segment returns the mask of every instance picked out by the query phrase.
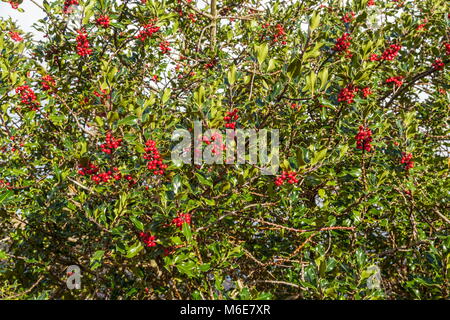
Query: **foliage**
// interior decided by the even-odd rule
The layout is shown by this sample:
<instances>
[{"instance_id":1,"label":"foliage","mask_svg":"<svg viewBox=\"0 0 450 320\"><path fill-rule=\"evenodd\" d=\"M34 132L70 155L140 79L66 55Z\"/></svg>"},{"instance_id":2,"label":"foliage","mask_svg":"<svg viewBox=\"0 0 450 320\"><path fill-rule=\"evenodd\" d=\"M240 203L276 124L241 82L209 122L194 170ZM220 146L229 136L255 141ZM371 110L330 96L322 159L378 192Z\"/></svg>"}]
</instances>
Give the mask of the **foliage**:
<instances>
[{"instance_id":1,"label":"foliage","mask_svg":"<svg viewBox=\"0 0 450 320\"><path fill-rule=\"evenodd\" d=\"M450 272L449 199L449 84L450 26L448 2L443 0L403 1L257 1L212 1L205 8L187 0L144 1L126 0L42 1L46 16L35 27L46 36L36 41L9 19L0 19L0 55L0 188L0 278L2 298L71 299L421 299L447 298ZM176 165L170 161L174 129L192 129L195 120L201 120L204 128L225 129L225 116L237 108L236 128L279 128L281 170L297 174L294 183L263 174L252 164ZM66 268L71 265L81 266L82 279L81 290L66 289ZM147 167L148 140L153 141L163 161L157 173ZM372 266L381 269L381 287L368 286Z\"/></svg>"}]
</instances>

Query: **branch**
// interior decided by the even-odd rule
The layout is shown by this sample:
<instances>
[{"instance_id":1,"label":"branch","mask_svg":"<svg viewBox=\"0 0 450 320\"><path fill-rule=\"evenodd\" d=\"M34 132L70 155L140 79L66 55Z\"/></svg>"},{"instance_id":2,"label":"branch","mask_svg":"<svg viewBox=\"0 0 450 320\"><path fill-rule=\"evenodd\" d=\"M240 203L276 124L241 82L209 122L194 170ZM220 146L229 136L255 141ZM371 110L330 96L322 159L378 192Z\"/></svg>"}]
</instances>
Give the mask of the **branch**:
<instances>
[{"instance_id":1,"label":"branch","mask_svg":"<svg viewBox=\"0 0 450 320\"><path fill-rule=\"evenodd\" d=\"M446 223L450 224L450 219L449 219L441 213L435 208L432 210L441 217Z\"/></svg>"},{"instance_id":2,"label":"branch","mask_svg":"<svg viewBox=\"0 0 450 320\"><path fill-rule=\"evenodd\" d=\"M211 18L212 22L211 33L211 49L213 52L216 46L217 25L217 17L218 19L217 12L217 0L211 0Z\"/></svg>"},{"instance_id":3,"label":"branch","mask_svg":"<svg viewBox=\"0 0 450 320\"><path fill-rule=\"evenodd\" d=\"M95 194L95 192L91 189L87 187L75 180L70 177L67 177L67 179L74 183L85 190L89 191L91 194Z\"/></svg>"},{"instance_id":4,"label":"branch","mask_svg":"<svg viewBox=\"0 0 450 320\"><path fill-rule=\"evenodd\" d=\"M211 15L200 10L185 0L182 0L183 3L188 6L188 7L196 12L201 15L207 18L212 20L213 19L213 15L212 17Z\"/></svg>"},{"instance_id":5,"label":"branch","mask_svg":"<svg viewBox=\"0 0 450 320\"><path fill-rule=\"evenodd\" d=\"M21 297L27 294L33 290L44 278L44 276L41 276L30 288L23 292L15 295L4 298L1 300L9 300Z\"/></svg>"},{"instance_id":6,"label":"branch","mask_svg":"<svg viewBox=\"0 0 450 320\"><path fill-rule=\"evenodd\" d=\"M303 289L303 288L296 284L291 283L283 281L267 280L256 280L253 282L258 283L267 283L276 284L285 285L301 289Z\"/></svg>"},{"instance_id":7,"label":"branch","mask_svg":"<svg viewBox=\"0 0 450 320\"><path fill-rule=\"evenodd\" d=\"M222 16L218 17L218 19L222 19L237 20L245 20L249 21L252 20L257 17L263 14L259 13L257 14L253 14L245 16Z\"/></svg>"},{"instance_id":8,"label":"branch","mask_svg":"<svg viewBox=\"0 0 450 320\"><path fill-rule=\"evenodd\" d=\"M251 220L265 224L277 227L277 228L295 232L300 233L312 232L316 231L321 232L321 231L338 230L355 230L355 227L347 227L339 226L329 227L325 227L313 229L297 229L288 227L281 225L258 219L250 218Z\"/></svg>"},{"instance_id":9,"label":"branch","mask_svg":"<svg viewBox=\"0 0 450 320\"><path fill-rule=\"evenodd\" d=\"M404 93L411 87L419 80L440 70L433 68L435 67L430 67L429 69L414 76L407 84L403 86L398 90L397 90L391 98L386 105L387 106L391 104L397 97ZM389 94L386 95L379 99L379 102L383 100L389 96ZM444 64L450 63L450 59L443 61Z\"/></svg>"},{"instance_id":10,"label":"branch","mask_svg":"<svg viewBox=\"0 0 450 320\"><path fill-rule=\"evenodd\" d=\"M83 126L80 123L78 118L68 105L65 100L56 93L55 92L55 97L66 107L69 112L74 118L77 125L82 131L93 137L96 137L96 134L88 130Z\"/></svg>"}]
</instances>

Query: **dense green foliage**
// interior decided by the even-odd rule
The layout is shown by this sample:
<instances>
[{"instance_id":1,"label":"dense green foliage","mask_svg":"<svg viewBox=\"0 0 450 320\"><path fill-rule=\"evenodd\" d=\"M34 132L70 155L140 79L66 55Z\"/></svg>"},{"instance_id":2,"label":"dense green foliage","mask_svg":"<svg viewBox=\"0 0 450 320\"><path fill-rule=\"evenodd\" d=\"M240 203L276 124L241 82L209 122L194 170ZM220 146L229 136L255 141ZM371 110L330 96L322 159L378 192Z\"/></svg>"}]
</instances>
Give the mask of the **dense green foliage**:
<instances>
[{"instance_id":1,"label":"dense green foliage","mask_svg":"<svg viewBox=\"0 0 450 320\"><path fill-rule=\"evenodd\" d=\"M42 1L46 17L35 25L46 36L37 42L10 20L0 19L0 297L6 299L180 299L427 299L448 298L450 270L449 146L450 74L436 59L447 65L450 57L450 26L448 0L397 1L304 1L214 0L201 7L201 1L84 0L64 13L64 1ZM205 128L225 129L224 116L234 109L238 110L237 128L280 129L280 171L296 171L298 183L276 185L274 176L262 175L257 165L176 165L171 162L172 134L176 128L192 129L195 120L201 120ZM167 167L162 175L147 168L145 141L153 140ZM91 162L102 172L121 173L120 178L97 183L91 174L80 174ZM81 290L68 290L66 269L71 265L81 266ZM358 140L371 150L358 150L356 138L360 125L372 131ZM374 265L380 269L381 286L369 286ZM106 134L123 141L104 152ZM190 214L191 222L178 227L172 221L182 214ZM103 26L96 21L102 15L109 16L110 24ZM144 36L143 26L152 23L157 27ZM146 243L141 231L156 238ZM76 32L85 27L87 39ZM381 55L392 47L393 57Z\"/></svg>"}]
</instances>

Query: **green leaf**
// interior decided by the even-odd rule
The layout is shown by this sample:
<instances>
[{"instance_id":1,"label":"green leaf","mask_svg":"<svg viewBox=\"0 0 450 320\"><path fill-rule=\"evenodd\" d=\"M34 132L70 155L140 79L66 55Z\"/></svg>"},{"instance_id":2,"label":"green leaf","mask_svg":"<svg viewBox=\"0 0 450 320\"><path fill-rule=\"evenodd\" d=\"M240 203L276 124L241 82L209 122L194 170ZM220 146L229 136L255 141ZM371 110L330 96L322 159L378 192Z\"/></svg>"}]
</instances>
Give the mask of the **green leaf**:
<instances>
[{"instance_id":1,"label":"green leaf","mask_svg":"<svg viewBox=\"0 0 450 320\"><path fill-rule=\"evenodd\" d=\"M191 242L192 240L192 232L189 224L187 223L183 223L182 226L182 232L183 234L186 238L188 242Z\"/></svg>"},{"instance_id":2,"label":"green leaf","mask_svg":"<svg viewBox=\"0 0 450 320\"><path fill-rule=\"evenodd\" d=\"M324 159L327 153L327 148L325 148L320 151L314 154L314 156L312 160L311 161L311 165L314 165Z\"/></svg>"},{"instance_id":3,"label":"green leaf","mask_svg":"<svg viewBox=\"0 0 450 320\"><path fill-rule=\"evenodd\" d=\"M196 269L196 263L192 261L190 261L183 263L179 264L176 266L179 272L182 273L186 274L191 277L195 275L194 274Z\"/></svg>"},{"instance_id":4,"label":"green leaf","mask_svg":"<svg viewBox=\"0 0 450 320\"><path fill-rule=\"evenodd\" d=\"M204 86L200 86L197 92L194 93L194 101L198 104L196 105L201 106L203 104L205 97L205 90Z\"/></svg>"},{"instance_id":5,"label":"green leaf","mask_svg":"<svg viewBox=\"0 0 450 320\"><path fill-rule=\"evenodd\" d=\"M302 58L303 63L304 62L309 59L311 58L315 58L321 55L320 49L323 45L323 43L316 43L313 49L310 50L306 52L305 53Z\"/></svg>"},{"instance_id":6,"label":"green leaf","mask_svg":"<svg viewBox=\"0 0 450 320\"><path fill-rule=\"evenodd\" d=\"M130 216L130 219L133 223L136 228L141 231L144 231L144 224L135 217L134 216Z\"/></svg>"},{"instance_id":7,"label":"green leaf","mask_svg":"<svg viewBox=\"0 0 450 320\"><path fill-rule=\"evenodd\" d=\"M90 18L94 13L93 7L95 6L96 2L95 0L91 0L86 6L84 10L84 16L82 22L83 26L84 25L88 23Z\"/></svg>"},{"instance_id":8,"label":"green leaf","mask_svg":"<svg viewBox=\"0 0 450 320\"><path fill-rule=\"evenodd\" d=\"M139 241L137 241L134 245L128 248L126 257L129 258L131 258L135 256L144 248L141 242Z\"/></svg>"},{"instance_id":9,"label":"green leaf","mask_svg":"<svg viewBox=\"0 0 450 320\"><path fill-rule=\"evenodd\" d=\"M5 251L0 250L0 260L5 260L9 257L8 256Z\"/></svg>"},{"instance_id":10,"label":"green leaf","mask_svg":"<svg viewBox=\"0 0 450 320\"><path fill-rule=\"evenodd\" d=\"M94 270L101 266L103 256L105 252L104 250L99 250L94 253L95 254L91 257L90 262L90 266L92 270Z\"/></svg>"},{"instance_id":11,"label":"green leaf","mask_svg":"<svg viewBox=\"0 0 450 320\"><path fill-rule=\"evenodd\" d=\"M114 77L118 71L117 67L114 66L108 73L108 80L111 82L114 78Z\"/></svg>"},{"instance_id":12,"label":"green leaf","mask_svg":"<svg viewBox=\"0 0 450 320\"><path fill-rule=\"evenodd\" d=\"M321 17L320 16L316 10L312 16L310 22L310 30L311 32L315 30L319 25Z\"/></svg>"},{"instance_id":13,"label":"green leaf","mask_svg":"<svg viewBox=\"0 0 450 320\"><path fill-rule=\"evenodd\" d=\"M323 189L319 189L318 192L319 197L323 198L321 199L325 198L326 194L325 190Z\"/></svg>"},{"instance_id":14,"label":"green leaf","mask_svg":"<svg viewBox=\"0 0 450 320\"><path fill-rule=\"evenodd\" d=\"M347 152L349 148L349 146L348 145L344 145L340 147L339 150L339 158L342 158Z\"/></svg>"},{"instance_id":15,"label":"green leaf","mask_svg":"<svg viewBox=\"0 0 450 320\"><path fill-rule=\"evenodd\" d=\"M319 72L318 77L320 80L321 86L320 84L320 89L326 88L325 87L326 83L327 83L329 72L327 68L325 68Z\"/></svg>"},{"instance_id":16,"label":"green leaf","mask_svg":"<svg viewBox=\"0 0 450 320\"><path fill-rule=\"evenodd\" d=\"M302 64L299 58L294 58L290 63L287 69L288 75L291 78L295 78L300 75L301 70L302 68Z\"/></svg>"},{"instance_id":17,"label":"green leaf","mask_svg":"<svg viewBox=\"0 0 450 320\"><path fill-rule=\"evenodd\" d=\"M199 270L203 272L205 272L209 271L211 266L210 265L208 262L207 264L203 264L199 266Z\"/></svg>"},{"instance_id":18,"label":"green leaf","mask_svg":"<svg viewBox=\"0 0 450 320\"><path fill-rule=\"evenodd\" d=\"M169 100L171 92L171 89L167 88L164 91L162 98L162 103L166 103Z\"/></svg>"},{"instance_id":19,"label":"green leaf","mask_svg":"<svg viewBox=\"0 0 450 320\"><path fill-rule=\"evenodd\" d=\"M80 156L83 156L87 151L87 143L85 141L81 141L77 144L80 146Z\"/></svg>"},{"instance_id":20,"label":"green leaf","mask_svg":"<svg viewBox=\"0 0 450 320\"><path fill-rule=\"evenodd\" d=\"M230 68L230 69L227 74L228 78L228 82L232 85L235 83L236 77L236 66L233 64Z\"/></svg>"},{"instance_id":21,"label":"green leaf","mask_svg":"<svg viewBox=\"0 0 450 320\"><path fill-rule=\"evenodd\" d=\"M307 162L306 160L305 150L304 152L303 148L298 148L296 151L296 160L299 167L305 166Z\"/></svg>"},{"instance_id":22,"label":"green leaf","mask_svg":"<svg viewBox=\"0 0 450 320\"><path fill-rule=\"evenodd\" d=\"M96 123L101 127L105 126L104 125L104 121L103 118L102 118L98 116L96 116L95 119Z\"/></svg>"},{"instance_id":23,"label":"green leaf","mask_svg":"<svg viewBox=\"0 0 450 320\"><path fill-rule=\"evenodd\" d=\"M263 63L266 58L268 54L268 45L269 44L265 43L258 46L255 46L255 50L257 54L257 58L260 65Z\"/></svg>"},{"instance_id":24,"label":"green leaf","mask_svg":"<svg viewBox=\"0 0 450 320\"><path fill-rule=\"evenodd\" d=\"M311 95L313 96L314 94L316 79L317 81L317 76L313 70L312 70L309 76L310 90Z\"/></svg>"},{"instance_id":25,"label":"green leaf","mask_svg":"<svg viewBox=\"0 0 450 320\"><path fill-rule=\"evenodd\" d=\"M137 117L133 115L130 115L125 118L118 121L118 126L127 125L134 125L136 123Z\"/></svg>"},{"instance_id":26,"label":"green leaf","mask_svg":"<svg viewBox=\"0 0 450 320\"><path fill-rule=\"evenodd\" d=\"M180 188L182 184L181 185L181 180L180 175L177 174L173 179L172 186L173 184L173 191L176 195L178 192L178 191Z\"/></svg>"},{"instance_id":27,"label":"green leaf","mask_svg":"<svg viewBox=\"0 0 450 320\"><path fill-rule=\"evenodd\" d=\"M8 191L2 191L2 193L0 195L0 204L7 200L7 199L13 195L13 192L10 190L6 190Z\"/></svg>"},{"instance_id":28,"label":"green leaf","mask_svg":"<svg viewBox=\"0 0 450 320\"><path fill-rule=\"evenodd\" d=\"M267 72L269 72L273 70L274 68L275 70L276 64L276 60L272 58L269 61L267 69Z\"/></svg>"},{"instance_id":29,"label":"green leaf","mask_svg":"<svg viewBox=\"0 0 450 320\"><path fill-rule=\"evenodd\" d=\"M100 84L100 88L103 90L107 90L109 87L108 83L107 82L103 82Z\"/></svg>"},{"instance_id":30,"label":"green leaf","mask_svg":"<svg viewBox=\"0 0 450 320\"><path fill-rule=\"evenodd\" d=\"M212 181L209 180L205 178L199 173L195 173L195 176L196 174L198 181L201 183L199 184L206 185L212 187L213 187L213 185Z\"/></svg>"},{"instance_id":31,"label":"green leaf","mask_svg":"<svg viewBox=\"0 0 450 320\"><path fill-rule=\"evenodd\" d=\"M359 266L361 266L365 263L366 259L366 255L362 249L360 248L359 247L356 251L356 259Z\"/></svg>"},{"instance_id":32,"label":"green leaf","mask_svg":"<svg viewBox=\"0 0 450 320\"><path fill-rule=\"evenodd\" d=\"M177 237L172 237L171 240L174 245L179 245L183 243L180 237L176 236Z\"/></svg>"}]
</instances>

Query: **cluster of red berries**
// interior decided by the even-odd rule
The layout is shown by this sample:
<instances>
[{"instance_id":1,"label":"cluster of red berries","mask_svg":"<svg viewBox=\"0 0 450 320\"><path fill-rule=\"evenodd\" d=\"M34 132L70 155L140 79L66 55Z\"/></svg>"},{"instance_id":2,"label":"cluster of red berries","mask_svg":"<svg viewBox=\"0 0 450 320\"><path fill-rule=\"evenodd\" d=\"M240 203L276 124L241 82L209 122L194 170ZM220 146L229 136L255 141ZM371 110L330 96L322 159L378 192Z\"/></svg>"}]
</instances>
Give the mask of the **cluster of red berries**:
<instances>
[{"instance_id":1,"label":"cluster of red berries","mask_svg":"<svg viewBox=\"0 0 450 320\"><path fill-rule=\"evenodd\" d=\"M9 1L9 3L13 9L18 9L19 5L20 4L12 1Z\"/></svg>"},{"instance_id":2,"label":"cluster of red berries","mask_svg":"<svg viewBox=\"0 0 450 320\"><path fill-rule=\"evenodd\" d=\"M297 174L297 173L292 171L288 172L289 171L283 171L281 176L276 177L274 182L276 186L280 186L284 184L286 181L290 184L298 183L299 180L296 178Z\"/></svg>"},{"instance_id":3,"label":"cluster of red berries","mask_svg":"<svg viewBox=\"0 0 450 320\"><path fill-rule=\"evenodd\" d=\"M351 13L346 13L341 19L342 22L345 23L350 23L353 19L355 17L355 13L353 12L349 12Z\"/></svg>"},{"instance_id":4,"label":"cluster of red berries","mask_svg":"<svg viewBox=\"0 0 450 320\"><path fill-rule=\"evenodd\" d=\"M434 63L432 65L435 70L441 70L443 69L445 65L444 62L440 59L436 59Z\"/></svg>"},{"instance_id":5,"label":"cluster of red berries","mask_svg":"<svg viewBox=\"0 0 450 320\"><path fill-rule=\"evenodd\" d=\"M381 56L380 56L376 54L372 54L370 58L371 61L376 61L383 60L390 61L394 59L398 54L398 53L402 47L401 45L397 44L391 44L389 48L384 51Z\"/></svg>"},{"instance_id":6,"label":"cluster of red berries","mask_svg":"<svg viewBox=\"0 0 450 320\"><path fill-rule=\"evenodd\" d=\"M292 108L290 109L296 110L300 110L302 106L302 105L296 103L292 103L290 107Z\"/></svg>"},{"instance_id":7,"label":"cluster of red berries","mask_svg":"<svg viewBox=\"0 0 450 320\"><path fill-rule=\"evenodd\" d=\"M46 75L42 77L41 81L41 85L43 90L46 91L50 90L51 88L55 86L56 83L52 76L48 75Z\"/></svg>"},{"instance_id":8,"label":"cluster of red berries","mask_svg":"<svg viewBox=\"0 0 450 320\"><path fill-rule=\"evenodd\" d=\"M444 45L446 49L446 55L450 55L450 43L445 43Z\"/></svg>"},{"instance_id":9,"label":"cluster of red berries","mask_svg":"<svg viewBox=\"0 0 450 320\"><path fill-rule=\"evenodd\" d=\"M210 62L206 63L204 66L205 69L210 69L214 67L217 63L217 59L214 59L210 60Z\"/></svg>"},{"instance_id":10,"label":"cluster of red berries","mask_svg":"<svg viewBox=\"0 0 450 320\"><path fill-rule=\"evenodd\" d=\"M389 78L385 81L387 84L392 83L394 83L395 86L400 87L403 83L403 76L394 76L396 77L391 77Z\"/></svg>"},{"instance_id":11,"label":"cluster of red berries","mask_svg":"<svg viewBox=\"0 0 450 320\"><path fill-rule=\"evenodd\" d=\"M4 180L0 179L0 188L5 188L10 189L12 188L10 184L11 183L6 181L6 183Z\"/></svg>"},{"instance_id":12,"label":"cluster of red berries","mask_svg":"<svg viewBox=\"0 0 450 320\"><path fill-rule=\"evenodd\" d=\"M370 0L367 2L367 6L371 6L375 5L375 1L374 0Z\"/></svg>"},{"instance_id":13,"label":"cluster of red berries","mask_svg":"<svg viewBox=\"0 0 450 320\"><path fill-rule=\"evenodd\" d=\"M239 117L238 113L238 109L234 109L234 110L230 112L226 112L226 116L224 117L224 121L226 121L225 128L231 129L235 129L236 127L236 122L235 122Z\"/></svg>"},{"instance_id":14,"label":"cluster of red berries","mask_svg":"<svg viewBox=\"0 0 450 320\"><path fill-rule=\"evenodd\" d=\"M95 182L97 184L104 183L108 183L111 179L120 180L121 176L120 173L116 175L114 175L111 171L107 171L107 172L100 173L96 175L91 176L91 180Z\"/></svg>"},{"instance_id":15,"label":"cluster of red berries","mask_svg":"<svg viewBox=\"0 0 450 320\"><path fill-rule=\"evenodd\" d=\"M273 27L268 23L261 25L262 29L268 30L269 34L268 34L264 31L261 35L261 39L267 38L271 39L273 43L281 43L282 45L286 45L286 41L287 37L284 27L280 24L278 24Z\"/></svg>"},{"instance_id":16,"label":"cluster of red berries","mask_svg":"<svg viewBox=\"0 0 450 320\"><path fill-rule=\"evenodd\" d=\"M121 138L118 139L114 138L110 132L109 131L106 135L106 139L105 137L106 142L100 146L102 151L103 152L107 154L111 154L113 149L116 149L121 146L122 140Z\"/></svg>"},{"instance_id":17,"label":"cluster of red berries","mask_svg":"<svg viewBox=\"0 0 450 320\"><path fill-rule=\"evenodd\" d=\"M126 175L122 177L129 182L129 186L131 186L137 183L137 181L133 179L134 178L130 175ZM116 180L118 180L117 178ZM119 174L120 176L120 173Z\"/></svg>"},{"instance_id":18,"label":"cluster of red berries","mask_svg":"<svg viewBox=\"0 0 450 320\"><path fill-rule=\"evenodd\" d=\"M370 59L369 57L370 61L379 61L380 59L380 57L376 54L371 54Z\"/></svg>"},{"instance_id":19,"label":"cluster of red berries","mask_svg":"<svg viewBox=\"0 0 450 320\"><path fill-rule=\"evenodd\" d=\"M112 180L118 181L123 178L123 179L128 181L131 187L136 182L131 175L127 175L123 176L122 175L117 167L114 167L112 171L110 170L102 173L98 173L99 171L99 167L91 163L88 163L87 166L79 165L78 173L83 176L90 176L92 181L97 184L110 182Z\"/></svg>"},{"instance_id":20,"label":"cluster of red berries","mask_svg":"<svg viewBox=\"0 0 450 320\"><path fill-rule=\"evenodd\" d=\"M421 30L425 28L426 24L428 21L427 19L424 19L422 24L419 24L416 28L416 30Z\"/></svg>"},{"instance_id":21,"label":"cluster of red berries","mask_svg":"<svg viewBox=\"0 0 450 320\"><path fill-rule=\"evenodd\" d=\"M23 37L22 38L18 32L10 31L9 34L12 40L16 41L17 42L23 41L24 40Z\"/></svg>"},{"instance_id":22,"label":"cluster of red berries","mask_svg":"<svg viewBox=\"0 0 450 320\"><path fill-rule=\"evenodd\" d=\"M184 16L183 7L181 6L181 2L180 0L176 1L178 2L179 6L176 7L175 10L181 18L182 17ZM196 20L196 15L193 13L188 13L188 17L191 21L191 22L195 23L197 19ZM222 9L223 14L225 14L224 10L225 8ZM193 0L189 0L187 2L189 3ZM232 21L232 19L229 20Z\"/></svg>"},{"instance_id":23,"label":"cluster of red berries","mask_svg":"<svg viewBox=\"0 0 450 320\"><path fill-rule=\"evenodd\" d=\"M356 141L356 148L362 150L369 152L373 149L372 148L371 142L373 141L372 137L372 133L370 129L365 127L361 125L360 127L359 125L359 131L355 137Z\"/></svg>"},{"instance_id":24,"label":"cluster of red berries","mask_svg":"<svg viewBox=\"0 0 450 320\"><path fill-rule=\"evenodd\" d=\"M23 85L15 89L16 93L20 94L22 103L29 106L32 110L38 110L39 106L39 102L36 101L37 97L33 90L27 85Z\"/></svg>"},{"instance_id":25,"label":"cluster of red berries","mask_svg":"<svg viewBox=\"0 0 450 320\"><path fill-rule=\"evenodd\" d=\"M104 28L108 28L110 24L110 19L108 15L101 15L96 19L96 23Z\"/></svg>"},{"instance_id":26,"label":"cluster of red berries","mask_svg":"<svg viewBox=\"0 0 450 320\"><path fill-rule=\"evenodd\" d=\"M284 28L281 24L277 24L275 27L275 31L273 35L274 39L273 38L273 42L278 42L281 38L281 42L283 45L286 44L286 34Z\"/></svg>"},{"instance_id":27,"label":"cluster of red berries","mask_svg":"<svg viewBox=\"0 0 450 320\"><path fill-rule=\"evenodd\" d=\"M172 50L169 46L169 42L167 41L163 41L159 43L159 47L162 53L165 54L171 51Z\"/></svg>"},{"instance_id":28,"label":"cluster of red berries","mask_svg":"<svg viewBox=\"0 0 450 320\"><path fill-rule=\"evenodd\" d=\"M19 151L21 150L16 148L17 144L14 143L15 137L16 136L11 136L10 138L11 142L12 140L10 150L12 152L16 152L14 151L19 150ZM4 146L0 148L0 152L1 151L4 153L8 151L7 148L7 146ZM24 147L24 143L22 141L19 145L21 148Z\"/></svg>"},{"instance_id":29,"label":"cluster of red berries","mask_svg":"<svg viewBox=\"0 0 450 320\"><path fill-rule=\"evenodd\" d=\"M70 12L71 11L70 8L72 5L79 5L79 4L78 0L65 0L63 9L63 13L66 14Z\"/></svg>"},{"instance_id":30,"label":"cluster of red berries","mask_svg":"<svg viewBox=\"0 0 450 320\"><path fill-rule=\"evenodd\" d=\"M364 97L365 98L367 98L370 94L371 96L372 92L370 88L368 87L366 87L362 89L362 93Z\"/></svg>"},{"instance_id":31,"label":"cluster of red berries","mask_svg":"<svg viewBox=\"0 0 450 320\"><path fill-rule=\"evenodd\" d=\"M227 145L223 144L223 139L222 135L218 132L214 132L209 139L207 136L203 136L200 140L208 145L215 141L216 143L212 146L211 153L216 155L222 153L220 152L226 150L226 146Z\"/></svg>"},{"instance_id":32,"label":"cluster of red berries","mask_svg":"<svg viewBox=\"0 0 450 320\"><path fill-rule=\"evenodd\" d=\"M191 21L191 22L195 23L197 20L196 15L194 13L190 13L189 12L188 17Z\"/></svg>"},{"instance_id":33,"label":"cluster of red berries","mask_svg":"<svg viewBox=\"0 0 450 320\"><path fill-rule=\"evenodd\" d=\"M177 218L175 218L172 220L172 224L173 224L181 230L182 228L183 223L187 223L189 226L191 223L191 214L185 213L187 214L182 214L184 213L180 214L179 214Z\"/></svg>"},{"instance_id":34,"label":"cluster of red berries","mask_svg":"<svg viewBox=\"0 0 450 320\"><path fill-rule=\"evenodd\" d=\"M107 95L108 91L105 89L100 89L100 92L99 92L95 90L93 93L96 97L103 99L105 98L109 98L108 93Z\"/></svg>"},{"instance_id":35,"label":"cluster of red berries","mask_svg":"<svg viewBox=\"0 0 450 320\"><path fill-rule=\"evenodd\" d=\"M163 248L163 254L164 256L168 256L172 254L175 251L173 246L169 246L171 247Z\"/></svg>"},{"instance_id":36,"label":"cluster of red berries","mask_svg":"<svg viewBox=\"0 0 450 320\"><path fill-rule=\"evenodd\" d=\"M350 44L351 37L349 33L344 33L341 37L337 39L334 47L333 50L337 52L349 52L348 48L350 47L351 43Z\"/></svg>"},{"instance_id":37,"label":"cluster of red berries","mask_svg":"<svg viewBox=\"0 0 450 320\"><path fill-rule=\"evenodd\" d=\"M199 141L203 142L207 145L210 145L211 144L214 139L215 141L215 137L211 137L211 139L206 136L202 136L199 140Z\"/></svg>"},{"instance_id":38,"label":"cluster of red berries","mask_svg":"<svg viewBox=\"0 0 450 320\"><path fill-rule=\"evenodd\" d=\"M84 56L92 54L93 49L90 49L90 45L87 36L86 30L83 28L79 30L77 30L78 36L76 37L77 45L76 51L79 56Z\"/></svg>"},{"instance_id":39,"label":"cluster of red berries","mask_svg":"<svg viewBox=\"0 0 450 320\"><path fill-rule=\"evenodd\" d=\"M404 152L402 153L401 164L404 164L406 172L407 171L414 167L414 163L412 159L413 157L414 156L410 153L404 153Z\"/></svg>"},{"instance_id":40,"label":"cluster of red berries","mask_svg":"<svg viewBox=\"0 0 450 320\"><path fill-rule=\"evenodd\" d=\"M88 163L87 166L84 166L80 164L78 167L79 168L78 173L83 176L87 175L91 175L96 174L99 170L99 168L95 165L92 163Z\"/></svg>"},{"instance_id":41,"label":"cluster of red berries","mask_svg":"<svg viewBox=\"0 0 450 320\"><path fill-rule=\"evenodd\" d=\"M382 53L381 58L383 60L391 61L392 60L398 55L398 53L402 47L401 45L397 44L392 44L392 45Z\"/></svg>"},{"instance_id":42,"label":"cluster of red berries","mask_svg":"<svg viewBox=\"0 0 450 320\"><path fill-rule=\"evenodd\" d=\"M163 175L165 171L164 170L168 167L165 163L164 165L162 160L158 150L157 151L156 142L153 140L149 140L145 142L146 147L144 149L146 153L144 154L143 158L150 161L147 164L147 168L150 170L154 170L154 174L157 175Z\"/></svg>"},{"instance_id":43,"label":"cluster of red berries","mask_svg":"<svg viewBox=\"0 0 450 320\"><path fill-rule=\"evenodd\" d=\"M141 239L147 247L155 247L156 245L156 236L153 236L148 233L142 232L140 232L139 235Z\"/></svg>"},{"instance_id":44,"label":"cluster of red berries","mask_svg":"<svg viewBox=\"0 0 450 320\"><path fill-rule=\"evenodd\" d=\"M359 90L359 88L354 86L350 84L351 85L349 85L341 90L338 95L338 101L341 102L345 101L348 104L350 104L354 102L354 98L356 94Z\"/></svg>"},{"instance_id":45,"label":"cluster of red berries","mask_svg":"<svg viewBox=\"0 0 450 320\"><path fill-rule=\"evenodd\" d=\"M150 37L155 33L159 31L160 27L156 26L152 23L150 23L145 25L144 25L142 30L139 31L138 35L135 36L136 39L141 39L139 40L144 41L149 37Z\"/></svg>"}]
</instances>

